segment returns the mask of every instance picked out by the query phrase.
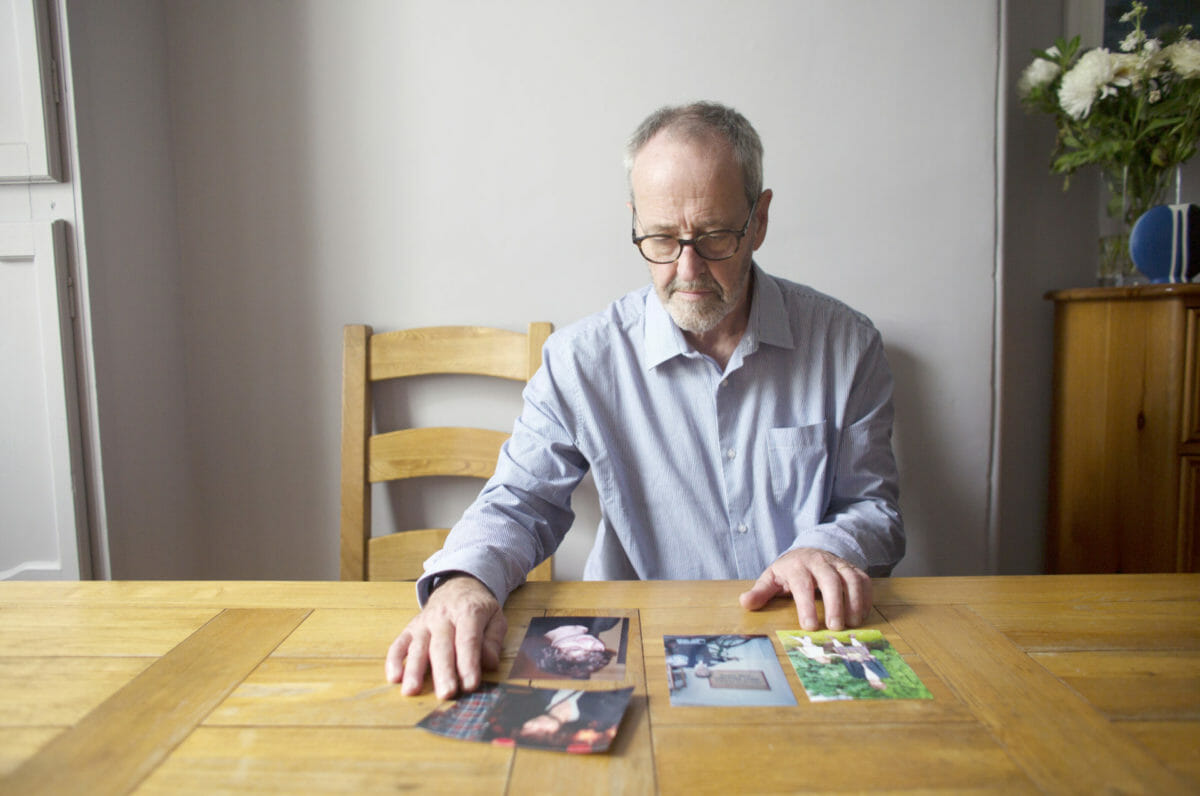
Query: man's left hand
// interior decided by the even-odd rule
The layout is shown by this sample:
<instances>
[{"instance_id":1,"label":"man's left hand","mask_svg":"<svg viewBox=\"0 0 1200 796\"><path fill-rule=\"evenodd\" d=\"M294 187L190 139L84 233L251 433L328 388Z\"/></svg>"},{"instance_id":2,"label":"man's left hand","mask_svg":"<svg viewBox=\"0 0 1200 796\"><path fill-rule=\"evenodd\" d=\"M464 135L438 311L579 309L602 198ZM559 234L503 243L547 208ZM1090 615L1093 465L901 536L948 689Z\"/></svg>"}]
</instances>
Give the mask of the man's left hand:
<instances>
[{"instance_id":1,"label":"man's left hand","mask_svg":"<svg viewBox=\"0 0 1200 796\"><path fill-rule=\"evenodd\" d=\"M741 594L739 600L744 609L757 610L767 604L773 597L789 593L795 601L801 629L816 630L820 627L815 603L818 590L824 605L825 624L831 631L857 626L866 620L872 606L872 586L870 578L864 571L828 551L811 548L799 548L783 554L763 572L751 589Z\"/></svg>"}]
</instances>

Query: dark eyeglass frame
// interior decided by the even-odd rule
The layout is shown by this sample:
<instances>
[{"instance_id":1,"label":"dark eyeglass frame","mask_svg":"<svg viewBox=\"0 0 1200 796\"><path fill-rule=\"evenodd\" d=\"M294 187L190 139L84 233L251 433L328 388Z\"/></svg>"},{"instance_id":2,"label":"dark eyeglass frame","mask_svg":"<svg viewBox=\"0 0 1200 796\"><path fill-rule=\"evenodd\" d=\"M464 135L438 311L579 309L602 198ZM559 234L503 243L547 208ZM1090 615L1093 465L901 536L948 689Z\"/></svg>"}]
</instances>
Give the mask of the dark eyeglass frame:
<instances>
[{"instance_id":1,"label":"dark eyeglass frame","mask_svg":"<svg viewBox=\"0 0 1200 796\"><path fill-rule=\"evenodd\" d=\"M631 231L632 242L644 259L654 264L667 264L677 261L682 255L684 248L689 245L693 247L701 258L711 262L717 262L729 259L736 255L740 249L740 244L748 229L756 209L758 200L756 199L752 205L746 220L741 230L725 229L714 230L697 236L691 239L680 238L664 234L636 235L637 210L633 207L633 227ZM706 238L712 236L730 234L737 236L734 249L730 254L723 257L707 257L701 253L697 245ZM669 259L652 259L642 248L642 242L651 239L661 240L670 239L675 241L677 245L674 255Z\"/></svg>"}]
</instances>

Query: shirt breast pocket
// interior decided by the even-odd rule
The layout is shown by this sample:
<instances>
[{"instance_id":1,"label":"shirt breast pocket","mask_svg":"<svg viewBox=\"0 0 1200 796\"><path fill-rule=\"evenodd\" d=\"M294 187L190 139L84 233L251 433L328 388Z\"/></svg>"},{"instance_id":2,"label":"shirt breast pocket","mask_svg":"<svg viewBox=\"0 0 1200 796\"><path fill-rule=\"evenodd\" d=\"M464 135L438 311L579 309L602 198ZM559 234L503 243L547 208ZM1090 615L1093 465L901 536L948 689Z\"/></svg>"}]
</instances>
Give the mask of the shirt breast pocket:
<instances>
[{"instance_id":1,"label":"shirt breast pocket","mask_svg":"<svg viewBox=\"0 0 1200 796\"><path fill-rule=\"evenodd\" d=\"M826 436L826 421L801 427L773 428L768 430L768 455L772 493L777 504L790 508L798 514L815 512L816 522L823 511L825 485L829 454Z\"/></svg>"}]
</instances>

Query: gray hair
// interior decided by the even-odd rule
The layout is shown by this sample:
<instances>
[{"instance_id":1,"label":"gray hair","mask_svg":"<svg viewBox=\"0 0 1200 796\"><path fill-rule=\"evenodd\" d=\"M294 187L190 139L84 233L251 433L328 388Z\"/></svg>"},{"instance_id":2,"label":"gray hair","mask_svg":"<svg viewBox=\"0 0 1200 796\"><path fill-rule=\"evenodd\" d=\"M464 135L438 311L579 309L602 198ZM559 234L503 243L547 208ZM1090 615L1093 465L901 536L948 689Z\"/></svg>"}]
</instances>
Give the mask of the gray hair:
<instances>
[{"instance_id":1,"label":"gray hair","mask_svg":"<svg viewBox=\"0 0 1200 796\"><path fill-rule=\"evenodd\" d=\"M763 147L757 132L744 116L732 108L713 102L698 102L681 106L665 106L654 112L641 123L626 143L625 162L627 177L631 174L635 159L645 145L658 133L668 129L690 139L718 136L730 144L742 173L744 189L748 204L753 204L762 192L763 178Z\"/></svg>"}]
</instances>

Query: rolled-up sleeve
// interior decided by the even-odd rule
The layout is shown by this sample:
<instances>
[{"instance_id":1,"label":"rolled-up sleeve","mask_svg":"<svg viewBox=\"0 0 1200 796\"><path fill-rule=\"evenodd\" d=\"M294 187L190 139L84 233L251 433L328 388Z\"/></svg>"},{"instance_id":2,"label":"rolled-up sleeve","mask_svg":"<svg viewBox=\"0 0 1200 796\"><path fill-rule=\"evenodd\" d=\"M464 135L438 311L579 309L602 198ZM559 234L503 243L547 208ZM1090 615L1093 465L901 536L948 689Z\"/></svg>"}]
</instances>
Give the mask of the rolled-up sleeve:
<instances>
[{"instance_id":1,"label":"rolled-up sleeve","mask_svg":"<svg viewBox=\"0 0 1200 796\"><path fill-rule=\"evenodd\" d=\"M565 426L570 413L563 390L570 391L570 378L556 370L557 357L548 343L543 364L523 391L524 407L509 439L502 446L494 475L452 530L443 549L425 561L425 573L417 584L417 596L423 606L436 582L436 577L452 571L468 573L483 582L502 604L530 571L551 555L573 523L571 495L589 467Z\"/></svg>"}]
</instances>

